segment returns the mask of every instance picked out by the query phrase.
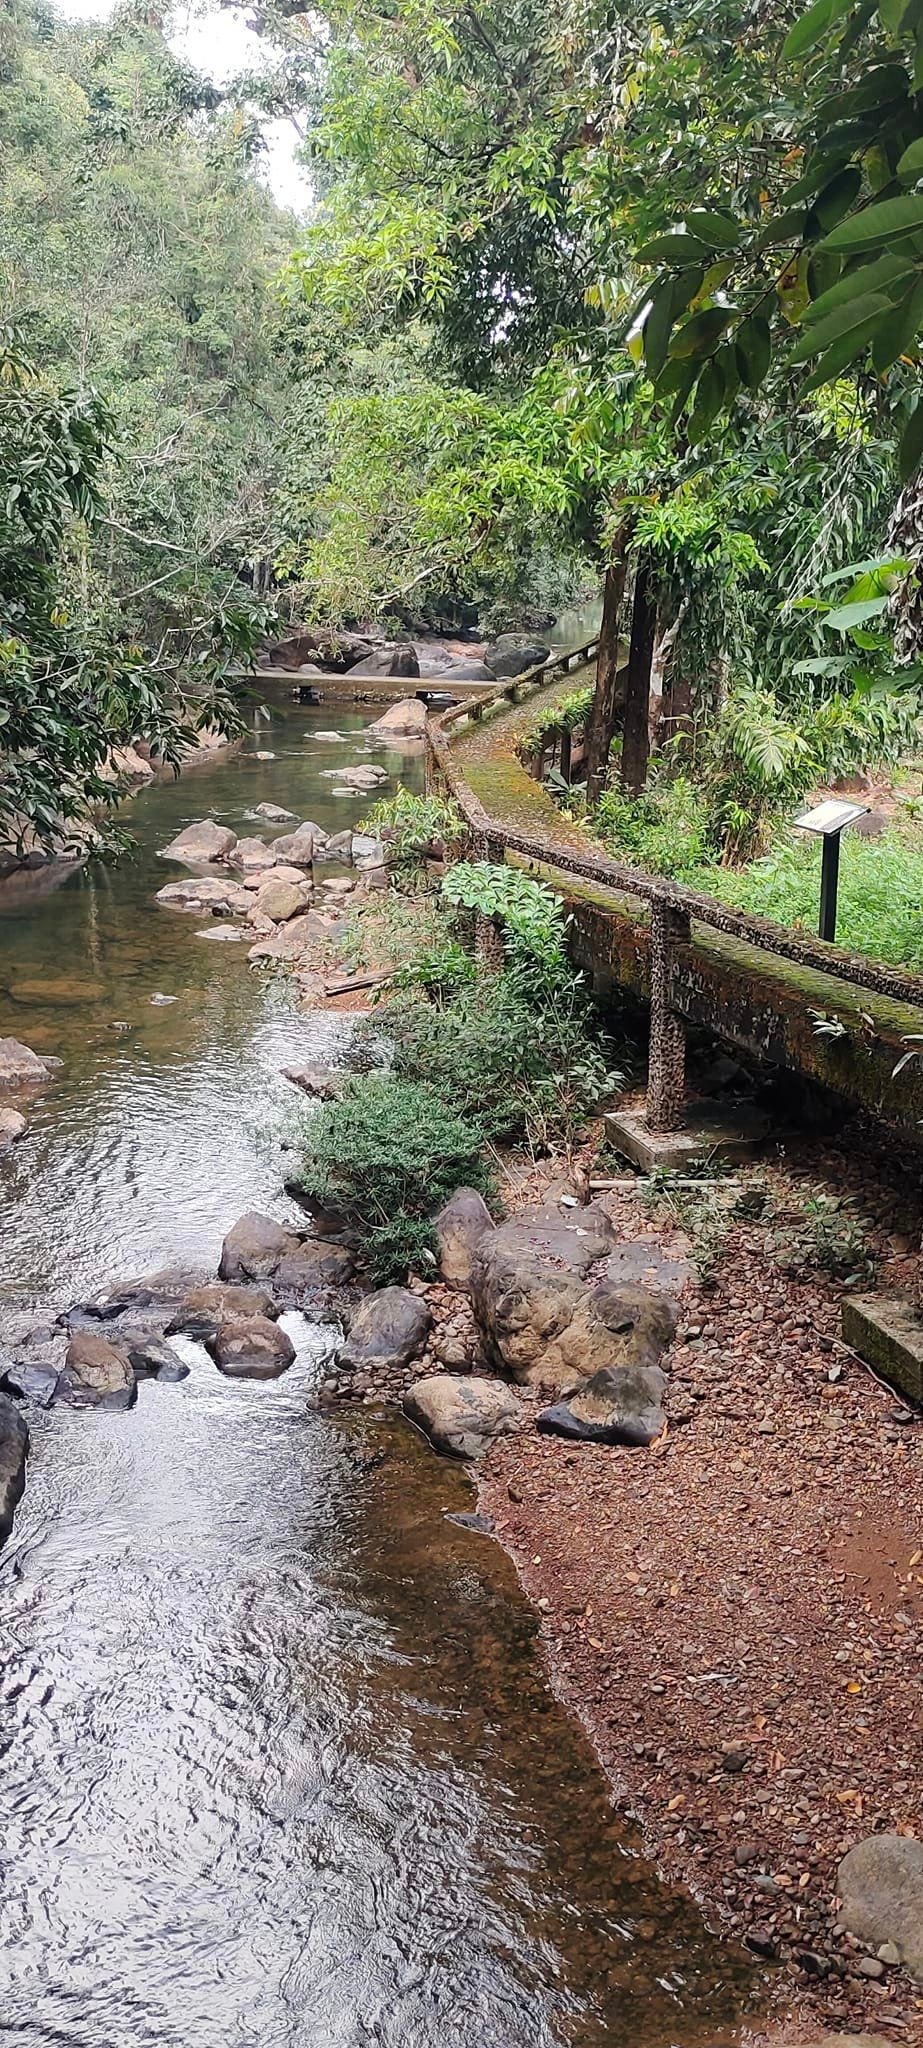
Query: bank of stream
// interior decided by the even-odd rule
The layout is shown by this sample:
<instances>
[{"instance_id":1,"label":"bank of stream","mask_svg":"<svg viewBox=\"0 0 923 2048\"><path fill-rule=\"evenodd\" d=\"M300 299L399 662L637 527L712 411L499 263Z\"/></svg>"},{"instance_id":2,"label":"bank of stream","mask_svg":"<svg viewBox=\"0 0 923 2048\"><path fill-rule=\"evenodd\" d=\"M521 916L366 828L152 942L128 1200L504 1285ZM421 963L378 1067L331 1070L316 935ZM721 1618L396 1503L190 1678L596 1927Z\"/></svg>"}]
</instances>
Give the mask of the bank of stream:
<instances>
[{"instance_id":1,"label":"bank of stream","mask_svg":"<svg viewBox=\"0 0 923 2048\"><path fill-rule=\"evenodd\" d=\"M312 1398L332 1337L329 1325L289 1317L298 1360L271 1385L223 1380L197 1345L184 1345L191 1376L178 1386L144 1382L131 1412L33 1412L28 1488L0 1566L5 1817L0 2032L13 2048L361 2048L715 2048L732 2040L755 1989L747 1963L709 1933L690 1898L657 1883L584 1738L549 1690L536 1650L534 1624L507 1558L486 1536L449 1518L474 1508L469 1480L372 1404L330 1416ZM350 1019L300 1009L291 983L250 973L243 948L197 937L200 920L159 911L152 900L166 873L155 853L190 819L211 813L236 829L266 799L337 830L362 812L362 799L337 797L321 772L352 754L312 737L331 717L293 705L281 694L237 757L145 791L131 806L138 857L113 871L88 870L0 923L0 1029L65 1062L18 1147L2 1161L5 1313L50 1313L112 1280L174 1263L213 1272L224 1230L250 1206L285 1217L283 1140L300 1107L281 1067L334 1054ZM381 753L392 774L418 781L421 763ZM336 707L341 731L367 722Z\"/></svg>"}]
</instances>

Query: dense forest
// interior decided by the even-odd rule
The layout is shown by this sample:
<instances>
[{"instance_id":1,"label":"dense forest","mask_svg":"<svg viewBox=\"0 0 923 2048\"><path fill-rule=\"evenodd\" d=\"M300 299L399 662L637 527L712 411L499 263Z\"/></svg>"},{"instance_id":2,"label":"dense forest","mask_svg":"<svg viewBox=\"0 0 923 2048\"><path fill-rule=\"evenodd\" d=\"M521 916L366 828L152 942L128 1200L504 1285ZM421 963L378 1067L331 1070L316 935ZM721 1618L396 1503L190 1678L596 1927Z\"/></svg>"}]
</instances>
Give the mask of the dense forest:
<instances>
[{"instance_id":1,"label":"dense forest","mask_svg":"<svg viewBox=\"0 0 923 2048\"><path fill-rule=\"evenodd\" d=\"M99 772L113 743L144 736L172 759L192 724L234 719L232 671L274 624L295 618L404 631L426 626L526 627L605 583L604 645L588 729L588 800L605 800L609 753L622 718L621 791L636 796L654 768L651 803L674 803L677 768L709 787L702 832L732 858L760 844L765 814L822 775L901 752L915 715L918 392L917 333L923 313L923 167L915 7L841 5L623 7L573 0L562 10L449 4L260 10L266 67L220 91L171 53L169 13L129 0L103 24L68 24L39 0L14 0L0 24L0 575L4 813L46 832L102 797ZM297 122L315 197L307 225L280 211L261 177L262 120L282 112ZM618 643L630 643L626 707L614 687ZM609 830L625 830L617 790L609 790Z\"/></svg>"}]
</instances>

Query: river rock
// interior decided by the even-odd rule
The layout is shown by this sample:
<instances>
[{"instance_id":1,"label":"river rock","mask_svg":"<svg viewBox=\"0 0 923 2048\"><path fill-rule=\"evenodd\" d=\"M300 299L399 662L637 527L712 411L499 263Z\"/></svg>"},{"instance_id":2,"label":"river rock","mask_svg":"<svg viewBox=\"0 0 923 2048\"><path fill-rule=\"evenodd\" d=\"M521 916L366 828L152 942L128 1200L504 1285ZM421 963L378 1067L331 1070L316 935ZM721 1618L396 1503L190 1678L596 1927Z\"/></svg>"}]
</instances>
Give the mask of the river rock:
<instances>
[{"instance_id":1,"label":"river rock","mask_svg":"<svg viewBox=\"0 0 923 2048\"><path fill-rule=\"evenodd\" d=\"M68 1405L78 1408L97 1406L109 1408L127 1408L135 1402L137 1391L136 1379L124 1349L107 1338L85 1329L72 1333L67 1347L64 1370L59 1381L58 1394Z\"/></svg>"},{"instance_id":2,"label":"river rock","mask_svg":"<svg viewBox=\"0 0 923 2048\"><path fill-rule=\"evenodd\" d=\"M637 1447L647 1446L662 1433L666 1419L661 1401L667 1385L666 1376L659 1367L627 1367L603 1368L566 1400L552 1405L537 1417L539 1432L590 1442L619 1443Z\"/></svg>"},{"instance_id":3,"label":"river rock","mask_svg":"<svg viewBox=\"0 0 923 2048\"><path fill-rule=\"evenodd\" d=\"M329 836L320 850L316 850L315 858L325 862L339 862L345 865L350 864L352 857L352 846L353 834L348 830Z\"/></svg>"},{"instance_id":4,"label":"river rock","mask_svg":"<svg viewBox=\"0 0 923 2048\"><path fill-rule=\"evenodd\" d=\"M520 1430L524 1422L523 1410L508 1387L499 1382L474 1375L466 1376L438 1373L419 1380L405 1393L402 1404L405 1414L422 1429L437 1449L458 1457L475 1460L483 1456L494 1438Z\"/></svg>"},{"instance_id":5,"label":"river rock","mask_svg":"<svg viewBox=\"0 0 923 2048\"><path fill-rule=\"evenodd\" d=\"M347 1077L343 1070L333 1069L318 1064L308 1063L300 1067L282 1069L283 1076L311 1097L327 1100L338 1098L342 1093Z\"/></svg>"},{"instance_id":6,"label":"river rock","mask_svg":"<svg viewBox=\"0 0 923 2048\"><path fill-rule=\"evenodd\" d=\"M10 1106L0 1107L0 1154L9 1149L26 1133L27 1119L21 1112Z\"/></svg>"},{"instance_id":7,"label":"river rock","mask_svg":"<svg viewBox=\"0 0 923 2048\"><path fill-rule=\"evenodd\" d=\"M365 1299L351 1325L347 1339L337 1354L339 1364L351 1369L385 1373L402 1368L421 1351L432 1324L432 1316L426 1304L408 1289L400 1286L391 1286L376 1291Z\"/></svg>"},{"instance_id":8,"label":"river rock","mask_svg":"<svg viewBox=\"0 0 923 2048\"><path fill-rule=\"evenodd\" d=\"M406 697L390 707L366 729L366 737L385 742L404 738L423 739L426 734L427 711L425 703L415 697Z\"/></svg>"},{"instance_id":9,"label":"river rock","mask_svg":"<svg viewBox=\"0 0 923 2048\"><path fill-rule=\"evenodd\" d=\"M258 890L255 905L257 912L277 923L285 923L305 909L310 900L304 889L289 882L277 880L270 877Z\"/></svg>"},{"instance_id":10,"label":"river rock","mask_svg":"<svg viewBox=\"0 0 923 2048\"><path fill-rule=\"evenodd\" d=\"M281 835L273 842L272 850L277 864L285 862L299 869L310 868L316 853L325 842L326 837L321 828L311 821L305 821L292 833Z\"/></svg>"},{"instance_id":11,"label":"river rock","mask_svg":"<svg viewBox=\"0 0 923 2048\"><path fill-rule=\"evenodd\" d=\"M29 1445L29 1433L25 1422L13 1402L4 1394L0 1394L0 1544L5 1543L11 1531L15 1510L24 1490L26 1464Z\"/></svg>"},{"instance_id":12,"label":"river rock","mask_svg":"<svg viewBox=\"0 0 923 2048\"><path fill-rule=\"evenodd\" d=\"M130 1365L137 1375L156 1377L160 1381L179 1381L188 1376L190 1369L168 1343L154 1333L125 1333L119 1341L124 1344Z\"/></svg>"},{"instance_id":13,"label":"river rock","mask_svg":"<svg viewBox=\"0 0 923 2048\"><path fill-rule=\"evenodd\" d=\"M58 1367L50 1363L33 1362L18 1360L6 1362L0 1377L0 1391L16 1400L26 1399L45 1409L52 1405L57 1389Z\"/></svg>"},{"instance_id":14,"label":"river rock","mask_svg":"<svg viewBox=\"0 0 923 2048\"><path fill-rule=\"evenodd\" d=\"M53 1070L61 1066L60 1060L46 1060L15 1038L0 1038L0 1092L42 1087L48 1081Z\"/></svg>"},{"instance_id":15,"label":"river rock","mask_svg":"<svg viewBox=\"0 0 923 2048\"><path fill-rule=\"evenodd\" d=\"M350 1277L355 1262L347 1247L311 1239L289 1230L259 1212L251 1211L240 1219L224 1239L219 1272L222 1279L233 1280L275 1278L280 1288L300 1294L339 1284Z\"/></svg>"},{"instance_id":16,"label":"river rock","mask_svg":"<svg viewBox=\"0 0 923 2048\"><path fill-rule=\"evenodd\" d=\"M310 1238L298 1243L283 1255L275 1269L273 1277L277 1286L287 1294L301 1300L320 1291L345 1285L351 1278L355 1269L355 1255L344 1245Z\"/></svg>"},{"instance_id":17,"label":"river rock","mask_svg":"<svg viewBox=\"0 0 923 2048\"><path fill-rule=\"evenodd\" d=\"M216 915L246 916L251 902L250 892L229 877L225 880L216 877L193 879L167 884L156 893L156 900L161 906L184 912L198 914L209 911Z\"/></svg>"},{"instance_id":18,"label":"river rock","mask_svg":"<svg viewBox=\"0 0 923 2048\"><path fill-rule=\"evenodd\" d=\"M850 1850L840 1863L835 1886L841 1902L839 1923L875 1951L885 1943L893 1945L907 1971L916 1982L923 1984L923 1841L889 1832L868 1837Z\"/></svg>"},{"instance_id":19,"label":"river rock","mask_svg":"<svg viewBox=\"0 0 923 2048\"><path fill-rule=\"evenodd\" d=\"M255 807L255 815L263 817L270 823L287 823L295 820L296 814L291 811L270 802L262 802Z\"/></svg>"},{"instance_id":20,"label":"river rock","mask_svg":"<svg viewBox=\"0 0 923 2048\"><path fill-rule=\"evenodd\" d=\"M273 1320L254 1318L246 1321L226 1323L205 1339L206 1347L220 1371L231 1377L274 1378L286 1371L295 1359L295 1347L285 1331Z\"/></svg>"},{"instance_id":21,"label":"river rock","mask_svg":"<svg viewBox=\"0 0 923 2048\"><path fill-rule=\"evenodd\" d=\"M187 1291L177 1311L165 1327L164 1335L185 1334L201 1338L219 1328L223 1323L259 1319L276 1319L279 1311L269 1292L259 1287L236 1284L223 1284L219 1282L195 1286Z\"/></svg>"},{"instance_id":22,"label":"river rock","mask_svg":"<svg viewBox=\"0 0 923 2048\"><path fill-rule=\"evenodd\" d=\"M550 650L547 644L529 635L520 633L505 633L500 635L484 649L484 663L494 676L502 679L515 678L538 666L548 658Z\"/></svg>"},{"instance_id":23,"label":"river rock","mask_svg":"<svg viewBox=\"0 0 923 2048\"><path fill-rule=\"evenodd\" d=\"M386 851L382 840L376 836L365 834L353 834L351 850L353 863L358 867L380 867L385 863Z\"/></svg>"},{"instance_id":24,"label":"river rock","mask_svg":"<svg viewBox=\"0 0 923 2048\"><path fill-rule=\"evenodd\" d=\"M134 1312L153 1307L165 1308L179 1301L195 1283L190 1271L172 1267L158 1270L153 1274L116 1283L72 1306L60 1320L72 1325L77 1320L106 1321L113 1320L128 1311Z\"/></svg>"},{"instance_id":25,"label":"river rock","mask_svg":"<svg viewBox=\"0 0 923 2048\"><path fill-rule=\"evenodd\" d=\"M463 1187L457 1189L434 1219L434 1230L438 1246L439 1268L442 1279L448 1284L466 1290L470 1288L473 1259L485 1232L493 1229L493 1220L482 1196L474 1189Z\"/></svg>"},{"instance_id":26,"label":"river rock","mask_svg":"<svg viewBox=\"0 0 923 2048\"><path fill-rule=\"evenodd\" d=\"M329 779L349 790L364 792L370 791L387 779L387 771L382 768L370 764L322 771L324 778Z\"/></svg>"},{"instance_id":27,"label":"river rock","mask_svg":"<svg viewBox=\"0 0 923 2048\"><path fill-rule=\"evenodd\" d=\"M516 1218L481 1237L472 1263L471 1299L488 1358L521 1382L566 1396L606 1367L657 1365L676 1328L676 1303L652 1287L622 1286L607 1280L588 1287L583 1274L610 1246L596 1222L571 1227L547 1209ZM573 1215L587 1219L592 1212L576 1210Z\"/></svg>"},{"instance_id":28,"label":"river rock","mask_svg":"<svg viewBox=\"0 0 923 2048\"><path fill-rule=\"evenodd\" d=\"M263 936L249 949L247 958L254 963L279 961L290 963L299 959L319 936L327 936L326 930L310 912L296 916L279 928L258 911L254 910L249 919L252 928Z\"/></svg>"},{"instance_id":29,"label":"river rock","mask_svg":"<svg viewBox=\"0 0 923 2048\"><path fill-rule=\"evenodd\" d=\"M158 854L160 858L192 865L225 859L237 843L237 836L230 828L218 826L212 819L205 819L194 823L187 827Z\"/></svg>"},{"instance_id":30,"label":"river rock","mask_svg":"<svg viewBox=\"0 0 923 2048\"><path fill-rule=\"evenodd\" d=\"M257 836L238 840L228 857L228 866L241 875L258 875L274 867L276 858L274 850Z\"/></svg>"}]
</instances>

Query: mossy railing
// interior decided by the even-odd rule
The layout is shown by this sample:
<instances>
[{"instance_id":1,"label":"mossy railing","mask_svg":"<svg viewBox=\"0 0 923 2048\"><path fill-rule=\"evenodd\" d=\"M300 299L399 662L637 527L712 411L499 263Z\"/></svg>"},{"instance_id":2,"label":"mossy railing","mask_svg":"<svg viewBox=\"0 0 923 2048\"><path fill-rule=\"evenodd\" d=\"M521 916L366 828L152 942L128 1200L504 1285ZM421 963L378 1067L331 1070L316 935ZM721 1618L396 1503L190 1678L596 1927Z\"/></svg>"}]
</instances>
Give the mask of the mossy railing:
<instances>
[{"instance_id":1,"label":"mossy railing","mask_svg":"<svg viewBox=\"0 0 923 2048\"><path fill-rule=\"evenodd\" d=\"M923 1013L923 978L749 913L734 910L717 899L542 833L525 831L487 810L466 780L451 739L468 720L481 721L534 694L594 656L598 642L592 640L553 656L520 677L495 685L427 720L429 767L447 787L464 815L480 857L502 862L508 855L555 870L595 889L635 899L649 912L649 987L651 1023L647 1118L652 1129L673 1129L682 1121L685 1083L683 1021L675 999L675 968L680 951L690 947L692 921L781 961L791 962L810 976L818 974ZM805 992L803 1025L810 1031L813 1012L811 996ZM923 1017L907 1018L908 1036L923 1025ZM524 802L531 779L525 767L520 766Z\"/></svg>"}]
</instances>

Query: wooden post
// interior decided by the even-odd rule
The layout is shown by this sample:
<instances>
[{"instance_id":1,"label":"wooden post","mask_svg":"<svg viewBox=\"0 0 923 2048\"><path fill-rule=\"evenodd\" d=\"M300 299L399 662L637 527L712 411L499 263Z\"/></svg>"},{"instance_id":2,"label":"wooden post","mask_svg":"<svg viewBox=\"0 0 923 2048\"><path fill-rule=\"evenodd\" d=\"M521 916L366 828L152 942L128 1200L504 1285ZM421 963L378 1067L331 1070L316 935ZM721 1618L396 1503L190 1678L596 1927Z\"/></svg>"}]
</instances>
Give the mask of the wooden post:
<instances>
[{"instance_id":1,"label":"wooden post","mask_svg":"<svg viewBox=\"0 0 923 2048\"><path fill-rule=\"evenodd\" d=\"M681 1126L685 1102L685 1033L683 1023L671 1006L671 958L674 941L690 939L690 927L688 914L655 900L651 907L650 932L650 989L651 999L646 1121L651 1131L671 1131Z\"/></svg>"},{"instance_id":2,"label":"wooden post","mask_svg":"<svg viewBox=\"0 0 923 2048\"><path fill-rule=\"evenodd\" d=\"M615 726L619 673L619 617L627 578L630 529L626 526L616 538L605 574L602 619L598 644L596 682L593 702L587 719L586 728L587 801L591 808L597 803L605 785L610 751Z\"/></svg>"},{"instance_id":3,"label":"wooden post","mask_svg":"<svg viewBox=\"0 0 923 2048\"><path fill-rule=\"evenodd\" d=\"M656 608L652 600L650 565L642 557L636 572L628 666L621 769L621 786L626 793L636 795L643 790L646 779L650 748L649 723L650 684L656 623Z\"/></svg>"}]
</instances>

